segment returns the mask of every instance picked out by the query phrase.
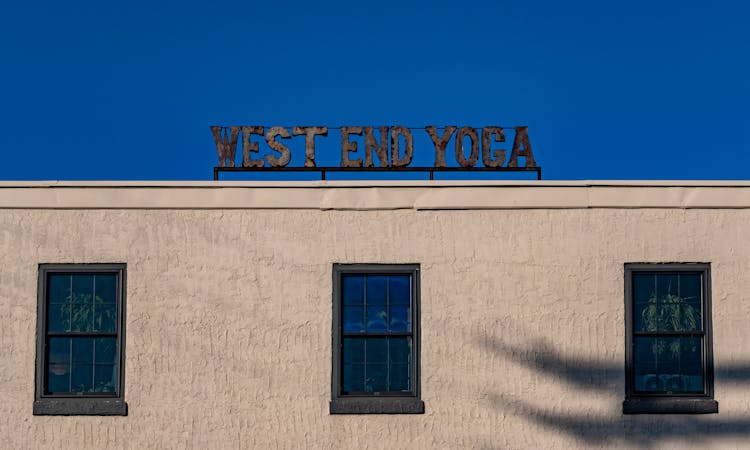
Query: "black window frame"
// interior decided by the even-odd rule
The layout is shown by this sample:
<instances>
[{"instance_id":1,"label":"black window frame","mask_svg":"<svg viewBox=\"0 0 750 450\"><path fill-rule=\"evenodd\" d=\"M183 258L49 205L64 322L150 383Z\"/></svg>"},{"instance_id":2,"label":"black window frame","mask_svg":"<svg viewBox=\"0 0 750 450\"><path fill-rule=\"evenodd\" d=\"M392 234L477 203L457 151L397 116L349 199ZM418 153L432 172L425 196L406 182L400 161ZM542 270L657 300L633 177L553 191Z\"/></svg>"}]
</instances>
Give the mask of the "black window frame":
<instances>
[{"instance_id":1,"label":"black window frame","mask_svg":"<svg viewBox=\"0 0 750 450\"><path fill-rule=\"evenodd\" d=\"M126 268L125 263L63 264L40 264L38 274L36 354L35 369L35 400L33 406L33 415L83 415L106 416L127 416L128 407L124 399L125 324ZM49 394L45 394L45 370L48 358L46 344L48 340L47 323L47 306L48 288L47 281L50 274L101 274L112 273L117 274L118 283L117 290L117 344L118 378L114 393Z\"/></svg>"},{"instance_id":2,"label":"black window frame","mask_svg":"<svg viewBox=\"0 0 750 450\"><path fill-rule=\"evenodd\" d=\"M711 298L711 278L710 263L626 263L624 267L625 271L625 322L626 326L625 341L625 372L626 378L623 414L697 414L718 413L718 402L714 400L714 374L712 344ZM636 335L649 336L661 335L660 332L635 332L635 311L633 293L633 276L637 273L673 274L698 273L702 275L702 331L698 332L661 333L666 336L702 336L703 354L702 369L704 384L702 393L657 393L635 392L635 375L634 348Z\"/></svg>"},{"instance_id":3,"label":"black window frame","mask_svg":"<svg viewBox=\"0 0 750 450\"><path fill-rule=\"evenodd\" d=\"M330 414L423 414L425 409L421 398L420 363L420 264L337 264L333 264L333 309L332 332L332 373ZM404 394L390 393L386 395L377 393L367 394L342 394L342 366L343 332L342 277L346 274L369 275L410 275L412 280L411 287L412 352L411 361L412 391Z\"/></svg>"}]
</instances>

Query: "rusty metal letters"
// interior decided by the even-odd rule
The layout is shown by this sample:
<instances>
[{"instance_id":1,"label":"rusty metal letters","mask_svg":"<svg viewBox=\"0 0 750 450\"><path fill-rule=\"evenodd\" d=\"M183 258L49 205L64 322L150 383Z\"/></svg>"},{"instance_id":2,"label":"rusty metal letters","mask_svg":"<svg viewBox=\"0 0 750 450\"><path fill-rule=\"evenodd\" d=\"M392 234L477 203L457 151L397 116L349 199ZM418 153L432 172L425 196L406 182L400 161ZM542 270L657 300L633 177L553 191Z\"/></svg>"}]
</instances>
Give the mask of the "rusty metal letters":
<instances>
[{"instance_id":1,"label":"rusty metal letters","mask_svg":"<svg viewBox=\"0 0 750 450\"><path fill-rule=\"evenodd\" d=\"M229 127L229 136L225 127L223 130L224 132L222 136L222 126L213 126L211 127L219 159L219 167L234 167L234 164L237 140L240 127Z\"/></svg>"},{"instance_id":2,"label":"rusty metal letters","mask_svg":"<svg viewBox=\"0 0 750 450\"><path fill-rule=\"evenodd\" d=\"M305 149L306 161L305 159L304 167L315 167L315 154L314 137L317 135L328 136L328 127L304 127L294 126L292 134L295 136L304 134L306 136Z\"/></svg>"},{"instance_id":3,"label":"rusty metal letters","mask_svg":"<svg viewBox=\"0 0 750 450\"><path fill-rule=\"evenodd\" d=\"M440 138L437 133L437 128L434 126L429 126L425 128L432 140L435 147L435 160L434 167L446 167L445 156L445 151L448 143L452 135L456 130L456 126L446 126L444 130L443 134Z\"/></svg>"},{"instance_id":4,"label":"rusty metal letters","mask_svg":"<svg viewBox=\"0 0 750 450\"><path fill-rule=\"evenodd\" d=\"M374 167L373 162L372 154L374 150L379 162L379 167L389 167L388 146L388 127L384 126L379 127L380 139L379 144L373 134L374 127L365 127L365 162L364 167Z\"/></svg>"},{"instance_id":5,"label":"rusty metal letters","mask_svg":"<svg viewBox=\"0 0 750 450\"><path fill-rule=\"evenodd\" d=\"M329 128L324 126L293 126L291 130L277 125L266 130L264 126L211 126L220 167L234 167L236 150L240 132L242 136L242 168L264 168L266 161L271 168L285 167L292 161L290 148L277 139L287 140L294 136L305 136L305 158L304 167L315 168L315 136L327 137ZM414 157L414 142L413 129L405 126L381 126L376 128L371 126L345 126L340 128L341 136L341 153L340 168L375 168L375 155L378 168L399 168L408 167ZM435 154L434 168L447 168L445 153L450 140L454 138L456 163L463 168L470 169L478 163L480 158L485 168L503 168L508 150L501 148L492 148L493 144L507 142L503 127L491 126L481 128L448 126L442 127L442 134L437 126L426 126L425 130L431 139ZM524 157L524 168L537 168L532 151L527 126L515 127L515 135L507 164L509 168L519 168L519 157ZM266 144L275 154L266 154L264 158L259 155L259 143L252 140L253 135L264 136ZM364 131L364 159L358 156L359 144L351 135L362 136Z\"/></svg>"}]
</instances>

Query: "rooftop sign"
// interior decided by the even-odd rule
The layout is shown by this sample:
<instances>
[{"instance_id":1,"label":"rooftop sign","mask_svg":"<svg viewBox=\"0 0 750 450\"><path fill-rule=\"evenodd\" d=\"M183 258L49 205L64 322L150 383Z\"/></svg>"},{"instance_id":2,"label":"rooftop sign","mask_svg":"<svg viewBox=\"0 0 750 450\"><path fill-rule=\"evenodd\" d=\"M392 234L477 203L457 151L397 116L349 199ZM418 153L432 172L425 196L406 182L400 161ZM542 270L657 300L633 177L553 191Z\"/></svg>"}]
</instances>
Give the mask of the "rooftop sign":
<instances>
[{"instance_id":1,"label":"rooftop sign","mask_svg":"<svg viewBox=\"0 0 750 450\"><path fill-rule=\"evenodd\" d=\"M341 145L340 165L336 167L320 167L316 165L316 140L329 137L329 126L266 127L262 126L211 126L219 162L219 166L214 168L214 179L218 179L218 172L227 171L283 170L298 171L320 171L324 180L326 171L389 171L429 171L432 180L434 171L477 170L510 171L535 171L541 180L541 168L536 165L528 134L528 128L524 126L512 128L514 134L510 151L496 144L506 142L506 129L498 126L490 126L481 128L452 126L415 128L400 126L347 126L330 128L339 132ZM415 152L414 133L428 134L432 144L432 149L418 149L418 151L431 151L434 156L434 164L430 167L410 167ZM302 167L288 167L291 160L291 149L283 142L297 137L305 141L305 161ZM452 139L456 166L448 166L446 153ZM239 141L241 145L242 161L240 166L235 166L236 153ZM523 166L519 166L519 157L523 157ZM260 143L263 139L265 144L262 152Z\"/></svg>"}]
</instances>

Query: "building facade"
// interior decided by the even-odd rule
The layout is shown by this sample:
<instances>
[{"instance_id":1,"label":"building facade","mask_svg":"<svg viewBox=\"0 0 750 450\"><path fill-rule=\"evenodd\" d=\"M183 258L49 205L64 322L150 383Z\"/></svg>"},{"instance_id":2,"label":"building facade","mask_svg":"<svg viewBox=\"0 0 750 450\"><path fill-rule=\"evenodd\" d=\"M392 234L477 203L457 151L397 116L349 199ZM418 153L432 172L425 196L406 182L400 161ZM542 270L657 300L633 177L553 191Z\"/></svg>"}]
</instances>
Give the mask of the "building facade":
<instances>
[{"instance_id":1,"label":"building facade","mask_svg":"<svg viewBox=\"0 0 750 450\"><path fill-rule=\"evenodd\" d=\"M3 182L0 191L0 448L744 448L750 444L750 295L750 182L649 182L329 181L315 182Z\"/></svg>"}]
</instances>

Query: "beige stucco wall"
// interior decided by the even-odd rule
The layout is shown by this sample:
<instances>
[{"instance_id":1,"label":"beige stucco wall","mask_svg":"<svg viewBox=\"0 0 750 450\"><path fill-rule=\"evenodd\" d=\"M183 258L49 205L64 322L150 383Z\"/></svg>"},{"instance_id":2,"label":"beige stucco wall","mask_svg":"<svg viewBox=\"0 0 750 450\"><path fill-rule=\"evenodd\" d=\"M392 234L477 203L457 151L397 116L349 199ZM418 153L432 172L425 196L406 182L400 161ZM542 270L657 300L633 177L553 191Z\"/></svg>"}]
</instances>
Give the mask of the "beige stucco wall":
<instances>
[{"instance_id":1,"label":"beige stucco wall","mask_svg":"<svg viewBox=\"0 0 750 450\"><path fill-rule=\"evenodd\" d=\"M268 184L134 183L0 183L0 448L601 448L749 448L750 442L750 187L749 183L563 183L383 183L374 187L351 183ZM33 417L37 271L38 263L127 262L126 417ZM427 410L424 415L329 416L331 357L331 269L337 263L421 263L422 395ZM624 394L624 262L711 262L717 414L700 416L623 416L620 409Z\"/></svg>"}]
</instances>

